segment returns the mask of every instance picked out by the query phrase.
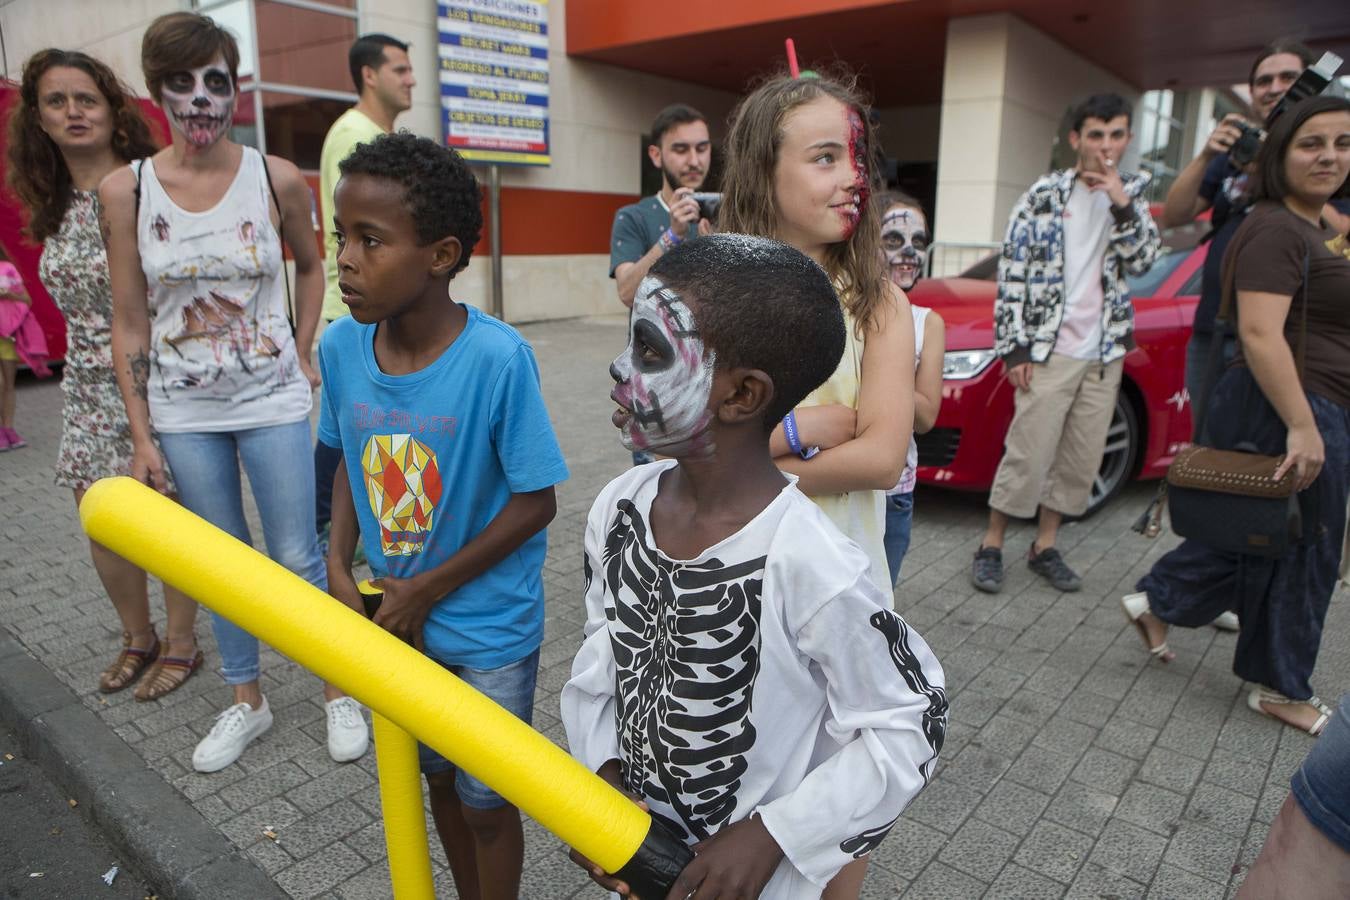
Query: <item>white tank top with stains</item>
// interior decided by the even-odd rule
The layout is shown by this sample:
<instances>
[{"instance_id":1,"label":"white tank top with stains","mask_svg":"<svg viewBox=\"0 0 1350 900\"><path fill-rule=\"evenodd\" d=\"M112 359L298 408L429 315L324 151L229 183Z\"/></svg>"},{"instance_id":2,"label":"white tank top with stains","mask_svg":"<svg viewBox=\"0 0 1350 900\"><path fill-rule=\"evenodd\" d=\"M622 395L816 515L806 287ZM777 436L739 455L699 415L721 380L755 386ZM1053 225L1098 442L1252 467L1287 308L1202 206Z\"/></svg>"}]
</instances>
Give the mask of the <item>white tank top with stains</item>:
<instances>
[{"instance_id":1,"label":"white tank top with stains","mask_svg":"<svg viewBox=\"0 0 1350 900\"><path fill-rule=\"evenodd\" d=\"M131 164L139 173L138 247L147 284L151 329L151 369L148 384L148 400L154 428L167 433L233 431L295 422L308 417L312 402L310 386L301 372L286 308L282 246L270 214L270 193L260 153L245 146L238 172L221 200L212 209L195 213L182 210L165 192L150 160Z\"/></svg>"}]
</instances>

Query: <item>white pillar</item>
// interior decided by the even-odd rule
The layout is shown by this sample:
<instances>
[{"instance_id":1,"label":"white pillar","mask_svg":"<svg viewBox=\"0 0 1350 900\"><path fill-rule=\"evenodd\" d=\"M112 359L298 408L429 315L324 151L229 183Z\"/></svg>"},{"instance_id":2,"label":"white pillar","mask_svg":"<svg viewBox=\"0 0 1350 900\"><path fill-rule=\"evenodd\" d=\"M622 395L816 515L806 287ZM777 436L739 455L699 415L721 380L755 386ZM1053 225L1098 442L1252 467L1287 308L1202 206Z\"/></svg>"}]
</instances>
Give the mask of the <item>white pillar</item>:
<instances>
[{"instance_id":1,"label":"white pillar","mask_svg":"<svg viewBox=\"0 0 1350 900\"><path fill-rule=\"evenodd\" d=\"M950 20L948 26L940 132L935 228L936 241L1001 241L1011 207L1032 182L1049 169L1053 142L1066 111L1072 104L1095 93L1118 92L1133 106L1140 92L1011 14L1000 13Z\"/></svg>"}]
</instances>

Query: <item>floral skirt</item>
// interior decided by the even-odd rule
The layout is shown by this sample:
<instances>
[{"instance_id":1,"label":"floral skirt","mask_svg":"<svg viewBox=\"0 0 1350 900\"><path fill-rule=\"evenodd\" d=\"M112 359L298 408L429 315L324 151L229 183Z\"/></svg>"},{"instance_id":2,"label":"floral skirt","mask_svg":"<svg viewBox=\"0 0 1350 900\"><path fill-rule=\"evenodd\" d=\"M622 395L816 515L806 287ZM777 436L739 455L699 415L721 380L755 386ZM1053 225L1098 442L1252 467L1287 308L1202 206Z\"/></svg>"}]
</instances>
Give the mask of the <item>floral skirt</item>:
<instances>
[{"instance_id":1,"label":"floral skirt","mask_svg":"<svg viewBox=\"0 0 1350 900\"><path fill-rule=\"evenodd\" d=\"M64 396L62 437L55 467L55 484L83 491L100 478L128 474L133 453L130 429L121 395L111 373L92 373L69 365L64 368L62 383ZM166 476L172 491L173 483L166 464Z\"/></svg>"}]
</instances>

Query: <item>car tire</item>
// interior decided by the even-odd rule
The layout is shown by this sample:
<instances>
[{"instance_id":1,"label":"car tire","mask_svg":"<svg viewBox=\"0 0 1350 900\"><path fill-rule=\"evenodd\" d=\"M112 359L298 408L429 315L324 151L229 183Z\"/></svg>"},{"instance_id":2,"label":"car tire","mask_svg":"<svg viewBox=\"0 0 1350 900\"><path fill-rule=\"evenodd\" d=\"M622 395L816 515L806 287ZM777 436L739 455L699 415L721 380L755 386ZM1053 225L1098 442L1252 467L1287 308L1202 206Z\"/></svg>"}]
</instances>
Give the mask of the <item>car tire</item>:
<instances>
[{"instance_id":1,"label":"car tire","mask_svg":"<svg viewBox=\"0 0 1350 900\"><path fill-rule=\"evenodd\" d=\"M1133 476L1141 444L1141 431L1138 414L1132 401L1123 386L1118 393L1103 453L1102 461L1091 488L1088 507L1084 513L1083 518L1091 516L1105 506L1130 480Z\"/></svg>"}]
</instances>

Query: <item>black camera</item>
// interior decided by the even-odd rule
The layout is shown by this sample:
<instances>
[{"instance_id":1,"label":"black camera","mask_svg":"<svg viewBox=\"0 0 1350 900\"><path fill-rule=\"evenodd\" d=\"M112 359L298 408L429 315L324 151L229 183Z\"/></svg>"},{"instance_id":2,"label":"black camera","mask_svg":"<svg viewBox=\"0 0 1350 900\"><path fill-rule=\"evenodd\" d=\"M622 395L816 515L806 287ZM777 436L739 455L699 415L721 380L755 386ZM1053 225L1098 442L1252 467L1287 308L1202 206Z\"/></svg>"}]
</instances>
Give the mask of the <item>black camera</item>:
<instances>
[{"instance_id":1,"label":"black camera","mask_svg":"<svg viewBox=\"0 0 1350 900\"><path fill-rule=\"evenodd\" d=\"M722 201L722 194L717 192L695 192L691 196L698 204L700 217L706 219L715 224L718 210Z\"/></svg>"},{"instance_id":2,"label":"black camera","mask_svg":"<svg viewBox=\"0 0 1350 900\"><path fill-rule=\"evenodd\" d=\"M1271 111L1265 123L1267 130L1288 107L1307 98L1321 93L1334 78L1342 63L1342 59L1334 53L1325 52L1315 64L1308 66ZM1229 149L1229 158L1234 166L1243 167L1255 160L1267 133L1262 129L1244 122L1239 122L1240 136Z\"/></svg>"}]
</instances>

